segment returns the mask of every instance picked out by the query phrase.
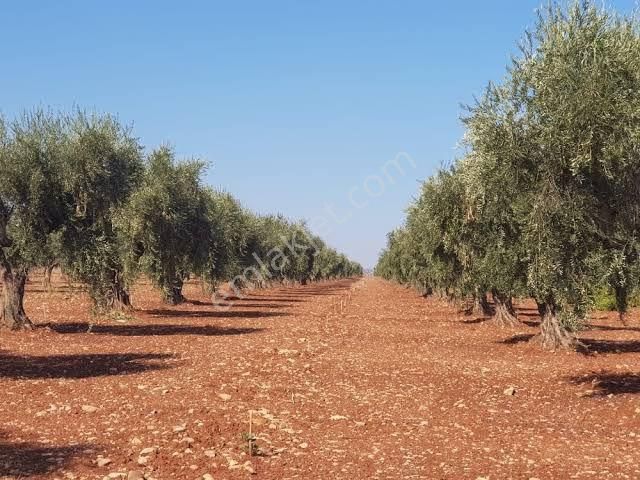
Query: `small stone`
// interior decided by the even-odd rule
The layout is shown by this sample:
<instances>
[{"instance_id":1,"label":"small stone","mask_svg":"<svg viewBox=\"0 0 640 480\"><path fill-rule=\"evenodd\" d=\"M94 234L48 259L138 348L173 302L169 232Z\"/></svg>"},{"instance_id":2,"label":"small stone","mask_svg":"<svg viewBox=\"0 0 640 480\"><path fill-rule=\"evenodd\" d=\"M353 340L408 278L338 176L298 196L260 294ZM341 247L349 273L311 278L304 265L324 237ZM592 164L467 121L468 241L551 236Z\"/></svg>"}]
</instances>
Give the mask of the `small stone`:
<instances>
[{"instance_id":1,"label":"small stone","mask_svg":"<svg viewBox=\"0 0 640 480\"><path fill-rule=\"evenodd\" d=\"M225 393L221 393L217 395L220 398L224 401L228 401L232 398L231 395Z\"/></svg>"},{"instance_id":2,"label":"small stone","mask_svg":"<svg viewBox=\"0 0 640 480\"><path fill-rule=\"evenodd\" d=\"M268 421L261 417L254 417L252 420L252 424L260 426L266 424L266 422Z\"/></svg>"},{"instance_id":3,"label":"small stone","mask_svg":"<svg viewBox=\"0 0 640 480\"><path fill-rule=\"evenodd\" d=\"M135 470L131 471L129 471L127 476L127 480L144 480L144 475L141 471Z\"/></svg>"},{"instance_id":4,"label":"small stone","mask_svg":"<svg viewBox=\"0 0 640 480\"><path fill-rule=\"evenodd\" d=\"M107 475L107 478L114 480L123 478L127 475L125 473L119 472L112 472Z\"/></svg>"},{"instance_id":5,"label":"small stone","mask_svg":"<svg viewBox=\"0 0 640 480\"><path fill-rule=\"evenodd\" d=\"M330 420L335 421L348 419L347 418L346 416L338 415L332 415L330 418Z\"/></svg>"},{"instance_id":6,"label":"small stone","mask_svg":"<svg viewBox=\"0 0 640 480\"><path fill-rule=\"evenodd\" d=\"M111 459L103 457L98 457L98 458L96 462L98 467L104 467L112 463Z\"/></svg>"},{"instance_id":7,"label":"small stone","mask_svg":"<svg viewBox=\"0 0 640 480\"><path fill-rule=\"evenodd\" d=\"M97 411L98 409L97 407L90 405L82 405L81 410L87 413L93 413Z\"/></svg>"},{"instance_id":8,"label":"small stone","mask_svg":"<svg viewBox=\"0 0 640 480\"><path fill-rule=\"evenodd\" d=\"M597 392L594 390L586 390L577 393L577 396L582 397L588 397L592 396Z\"/></svg>"},{"instance_id":9,"label":"small stone","mask_svg":"<svg viewBox=\"0 0 640 480\"><path fill-rule=\"evenodd\" d=\"M186 425L178 425L173 428L173 432L176 433L184 432L186 429Z\"/></svg>"},{"instance_id":10,"label":"small stone","mask_svg":"<svg viewBox=\"0 0 640 480\"><path fill-rule=\"evenodd\" d=\"M149 447L142 449L140 452L140 456L144 456L156 453L156 448L154 447Z\"/></svg>"},{"instance_id":11,"label":"small stone","mask_svg":"<svg viewBox=\"0 0 640 480\"><path fill-rule=\"evenodd\" d=\"M204 453L205 456L209 458L214 458L216 456L216 452L213 450L205 450Z\"/></svg>"},{"instance_id":12,"label":"small stone","mask_svg":"<svg viewBox=\"0 0 640 480\"><path fill-rule=\"evenodd\" d=\"M138 465L145 465L148 463L149 457L145 456L139 456L137 460Z\"/></svg>"},{"instance_id":13,"label":"small stone","mask_svg":"<svg viewBox=\"0 0 640 480\"><path fill-rule=\"evenodd\" d=\"M135 437L131 439L130 442L131 443L134 445L141 445L142 443L142 441L137 437Z\"/></svg>"},{"instance_id":14,"label":"small stone","mask_svg":"<svg viewBox=\"0 0 640 480\"><path fill-rule=\"evenodd\" d=\"M202 476L202 480L214 480L214 477L210 474L207 473Z\"/></svg>"},{"instance_id":15,"label":"small stone","mask_svg":"<svg viewBox=\"0 0 640 480\"><path fill-rule=\"evenodd\" d=\"M515 387L511 386L504 390L504 395L511 396L515 395L516 391Z\"/></svg>"},{"instance_id":16,"label":"small stone","mask_svg":"<svg viewBox=\"0 0 640 480\"><path fill-rule=\"evenodd\" d=\"M308 448L308 443L304 442L299 445L300 448L304 449Z\"/></svg>"}]
</instances>

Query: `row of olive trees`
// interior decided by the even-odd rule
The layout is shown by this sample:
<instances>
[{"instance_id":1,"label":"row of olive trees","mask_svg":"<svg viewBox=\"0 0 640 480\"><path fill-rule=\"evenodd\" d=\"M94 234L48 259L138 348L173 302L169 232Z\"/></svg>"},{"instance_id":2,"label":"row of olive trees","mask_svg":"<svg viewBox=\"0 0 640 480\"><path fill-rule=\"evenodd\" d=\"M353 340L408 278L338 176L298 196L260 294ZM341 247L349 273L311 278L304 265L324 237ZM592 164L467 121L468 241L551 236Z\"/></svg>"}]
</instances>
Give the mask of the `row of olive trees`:
<instances>
[{"instance_id":1,"label":"row of olive trees","mask_svg":"<svg viewBox=\"0 0 640 480\"><path fill-rule=\"evenodd\" d=\"M553 5L540 15L535 30L526 36L519 58L514 58L502 84L490 86L464 118L466 153L452 168L442 171L424 183L419 199L410 207L404 227L392 233L377 266L377 274L416 286L426 291L435 290L452 298L474 298L478 306L488 310L485 291L493 293L497 321L510 324L516 321L511 299L517 295L535 298L542 318L540 337L545 348L570 347L577 344L573 332L591 309L596 290L606 284L615 294L617 307L623 319L629 296L640 280L640 246L638 239L640 224L640 25L636 17L623 17L585 1L565 7Z\"/></svg>"},{"instance_id":2,"label":"row of olive trees","mask_svg":"<svg viewBox=\"0 0 640 480\"><path fill-rule=\"evenodd\" d=\"M281 217L259 217L246 210L230 195L207 188L202 181L205 164L199 161L177 162L173 150L162 146L146 156L136 137L110 115L87 115L81 111L67 116L36 110L9 123L0 117L0 276L3 286L0 325L14 329L27 328L31 325L23 305L25 287L29 273L33 268L60 265L68 275L86 285L98 311L130 307L129 287L141 273L147 275L161 291L165 301L175 304L184 300L181 286L192 275L199 275L213 290L222 282L240 277L247 268L263 271L269 281L305 281L360 275L361 267L336 252L310 233L302 223L292 223ZM286 243L298 235L314 240L270 266L266 255L285 248ZM253 278L243 280L241 287L258 284Z\"/></svg>"}]
</instances>

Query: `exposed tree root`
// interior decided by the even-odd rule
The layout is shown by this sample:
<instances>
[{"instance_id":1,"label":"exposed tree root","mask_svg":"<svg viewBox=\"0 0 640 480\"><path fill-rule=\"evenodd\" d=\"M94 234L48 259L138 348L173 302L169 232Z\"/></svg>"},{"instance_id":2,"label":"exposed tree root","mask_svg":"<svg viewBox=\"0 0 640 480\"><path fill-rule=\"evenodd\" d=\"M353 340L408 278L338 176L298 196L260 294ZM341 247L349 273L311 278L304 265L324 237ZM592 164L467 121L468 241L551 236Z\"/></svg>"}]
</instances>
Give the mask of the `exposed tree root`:
<instances>
[{"instance_id":1,"label":"exposed tree root","mask_svg":"<svg viewBox=\"0 0 640 480\"><path fill-rule=\"evenodd\" d=\"M570 350L574 350L582 345L574 335L561 325L556 313L552 310L547 310L543 315L540 327L541 331L538 339L544 349L551 350L563 349Z\"/></svg>"},{"instance_id":2,"label":"exposed tree root","mask_svg":"<svg viewBox=\"0 0 640 480\"><path fill-rule=\"evenodd\" d=\"M501 327L515 327L520 325L517 315L513 306L511 297L500 293L495 290L492 292L495 308L495 314L492 321Z\"/></svg>"}]
</instances>

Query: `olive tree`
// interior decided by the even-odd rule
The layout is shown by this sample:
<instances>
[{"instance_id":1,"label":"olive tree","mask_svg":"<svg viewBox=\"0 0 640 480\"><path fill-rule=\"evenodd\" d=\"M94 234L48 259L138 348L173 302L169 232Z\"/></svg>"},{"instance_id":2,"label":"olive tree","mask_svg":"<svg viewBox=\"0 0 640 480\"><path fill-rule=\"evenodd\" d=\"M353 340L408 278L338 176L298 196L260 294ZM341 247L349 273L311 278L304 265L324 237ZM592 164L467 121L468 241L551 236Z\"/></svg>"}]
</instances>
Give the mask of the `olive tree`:
<instances>
[{"instance_id":1,"label":"olive tree","mask_svg":"<svg viewBox=\"0 0 640 480\"><path fill-rule=\"evenodd\" d=\"M501 326L517 325L516 313L512 303L513 296L527 294L527 251L523 242L522 226L528 212L530 189L536 183L532 175L531 160L526 139L527 129L520 113L522 106L513 91L513 84L506 82L501 86L490 85L481 99L473 106L468 108L468 113L464 120L466 126L465 141L470 153L461 160L460 172L465 188L465 195L467 202L466 229L471 232L467 240L474 244L474 261L471 275L487 286L492 293L495 309L495 320Z\"/></svg>"},{"instance_id":2,"label":"olive tree","mask_svg":"<svg viewBox=\"0 0 640 480\"><path fill-rule=\"evenodd\" d=\"M174 305L184 301L182 290L184 282L207 258L211 230L207 213L207 200L201 179L205 164L199 161L177 162L173 151L168 147L162 147L150 153L141 185L130 197L124 208L119 211L117 225L126 237L128 266L132 274L139 271L146 273L161 291L164 301Z\"/></svg>"},{"instance_id":3,"label":"olive tree","mask_svg":"<svg viewBox=\"0 0 640 480\"><path fill-rule=\"evenodd\" d=\"M523 230L529 256L529 285L543 312L542 342L548 348L572 346L576 342L566 327L585 316L596 280L593 276L598 255L603 251L620 257L623 276L632 272L624 267L633 261L638 220L638 177L640 162L640 41L637 21L633 18L623 18L585 1L565 9L552 5L540 18L511 73L524 118L533 186L528 199L530 207Z\"/></svg>"},{"instance_id":4,"label":"olive tree","mask_svg":"<svg viewBox=\"0 0 640 480\"><path fill-rule=\"evenodd\" d=\"M60 122L52 115L39 110L23 115L9 125L0 117L0 275L3 286L2 305L0 311L0 326L16 330L30 328L32 324L24 310L23 301L26 281L30 270L44 263L54 238L66 222L67 212L62 182L61 167L63 156L63 137Z\"/></svg>"},{"instance_id":5,"label":"olive tree","mask_svg":"<svg viewBox=\"0 0 640 480\"><path fill-rule=\"evenodd\" d=\"M196 272L210 288L212 292L216 292L217 288L222 282L230 280L240 272L247 249L249 230L250 215L230 193L205 189L206 214L208 219L209 235L209 241L206 247L206 260L195 266Z\"/></svg>"},{"instance_id":6,"label":"olive tree","mask_svg":"<svg viewBox=\"0 0 640 480\"><path fill-rule=\"evenodd\" d=\"M68 273L88 286L89 292L98 310L121 309L131 307L124 262L126 247L124 240L115 227L114 220L119 210L139 184L143 173L142 149L135 137L112 116L79 112L65 118L65 146L62 179L71 211L62 240L63 261Z\"/></svg>"}]
</instances>

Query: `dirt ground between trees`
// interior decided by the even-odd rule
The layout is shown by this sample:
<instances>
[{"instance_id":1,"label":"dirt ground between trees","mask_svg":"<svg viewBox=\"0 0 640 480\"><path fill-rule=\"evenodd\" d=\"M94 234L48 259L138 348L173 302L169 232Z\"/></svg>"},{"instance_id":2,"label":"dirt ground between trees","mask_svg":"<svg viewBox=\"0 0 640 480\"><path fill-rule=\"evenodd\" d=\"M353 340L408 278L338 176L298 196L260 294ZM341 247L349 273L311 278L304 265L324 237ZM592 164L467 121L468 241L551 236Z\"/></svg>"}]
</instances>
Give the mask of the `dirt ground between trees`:
<instances>
[{"instance_id":1,"label":"dirt ground between trees","mask_svg":"<svg viewBox=\"0 0 640 480\"><path fill-rule=\"evenodd\" d=\"M594 314L591 328L580 334L590 353L549 353L526 341L536 332L537 314L532 304L519 305L520 318L527 323L515 330L500 329L484 318L467 317L438 299L423 299L411 290L374 278L256 291L224 312L215 309L196 283L187 285L188 303L174 307L163 306L149 285L139 285L132 296L137 308L130 318L96 320L90 314L87 296L57 279L53 293L45 293L36 277L28 288L26 307L32 319L43 326L30 333L0 333L0 479L97 479L110 478L201 479L254 478L277 479L497 479L640 478L640 323L637 311L630 316L629 326L621 326L611 314ZM249 430L255 438L254 455L249 456Z\"/></svg>"}]
</instances>

